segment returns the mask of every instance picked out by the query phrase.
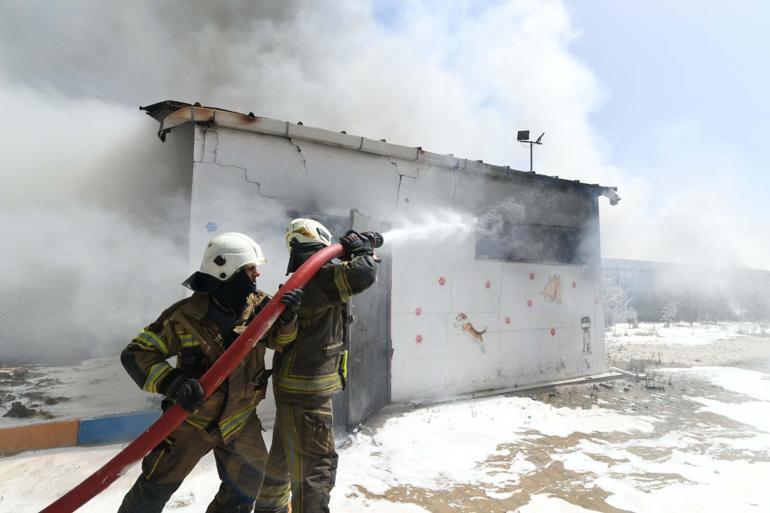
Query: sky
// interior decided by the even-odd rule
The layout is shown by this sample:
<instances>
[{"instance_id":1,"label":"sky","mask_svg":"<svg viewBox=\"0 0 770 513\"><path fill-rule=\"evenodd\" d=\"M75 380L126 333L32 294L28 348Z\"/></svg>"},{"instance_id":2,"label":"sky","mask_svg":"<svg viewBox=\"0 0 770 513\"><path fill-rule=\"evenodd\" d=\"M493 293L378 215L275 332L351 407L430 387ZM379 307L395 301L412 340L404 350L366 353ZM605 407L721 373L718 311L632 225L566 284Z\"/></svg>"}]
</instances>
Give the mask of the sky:
<instances>
[{"instance_id":1,"label":"sky","mask_svg":"<svg viewBox=\"0 0 770 513\"><path fill-rule=\"evenodd\" d=\"M178 270L185 267L182 187L162 162L156 123L136 108L166 99L200 103L359 135L528 170L529 150L514 140L517 129L546 134L535 154L536 172L618 187L623 201L613 207L600 198L603 254L608 257L770 268L770 239L764 235L770 216L770 183L764 176L770 159L762 137L768 132L768 70L770 6L761 1L713 2L615 2L608 0L494 0L490 1L350 0L107 2L80 0L54 4L40 0L5 0L0 15L0 104L5 120L0 126L0 235L12 250L0 281L0 311L14 313L16 335L35 331L39 341L54 336L70 314L89 330L68 333L68 338L120 338L180 293ZM154 284L147 290L135 290L137 276ZM30 320L41 316L62 320L43 326ZM56 299L69 298L66 309Z\"/></svg>"},{"instance_id":2,"label":"sky","mask_svg":"<svg viewBox=\"0 0 770 513\"><path fill-rule=\"evenodd\" d=\"M731 226L744 236L734 239L737 260L767 270L766 250L755 247L750 238L763 239L764 227L770 219L770 206L766 200L770 191L770 156L765 139L770 131L770 68L765 64L770 53L770 3L752 0L742 0L729 5L712 1L677 1L614 2L609 0L570 0L565 4L578 35L572 48L576 56L589 66L603 89L603 105L590 115L593 126L608 143L607 156L630 177L636 177L655 185L649 210L672 209L671 190L677 190L698 201L685 201L693 211L699 208L714 224L715 237ZM682 250L683 261L693 261L703 245L695 244L697 251ZM671 221L674 227L687 219L687 210L676 218ZM623 248L613 248L613 256L624 257ZM720 209L714 220L706 211ZM625 196L633 195L635 190L625 187ZM656 229L664 231L668 227L663 223ZM670 232L667 241L677 232Z\"/></svg>"},{"instance_id":3,"label":"sky","mask_svg":"<svg viewBox=\"0 0 770 513\"><path fill-rule=\"evenodd\" d=\"M766 2L746 0L737 2L728 10L719 2L666 2L655 0L643 2L616 2L605 0L571 0L565 3L574 25L580 33L573 46L574 53L589 65L602 84L606 98L603 106L591 116L596 128L611 140L613 159L627 166L647 166L647 174L657 178L666 178L665 169L649 165L651 140L671 133L671 127L689 125L694 131L689 137L710 137L706 142L734 149L762 167L770 164L763 138L770 128L770 103L767 99L767 87L770 82L770 69L762 64L770 50L770 39L766 33L770 15L770 5ZM684 144L696 142L688 139L672 142L683 151L693 151Z\"/></svg>"}]
</instances>

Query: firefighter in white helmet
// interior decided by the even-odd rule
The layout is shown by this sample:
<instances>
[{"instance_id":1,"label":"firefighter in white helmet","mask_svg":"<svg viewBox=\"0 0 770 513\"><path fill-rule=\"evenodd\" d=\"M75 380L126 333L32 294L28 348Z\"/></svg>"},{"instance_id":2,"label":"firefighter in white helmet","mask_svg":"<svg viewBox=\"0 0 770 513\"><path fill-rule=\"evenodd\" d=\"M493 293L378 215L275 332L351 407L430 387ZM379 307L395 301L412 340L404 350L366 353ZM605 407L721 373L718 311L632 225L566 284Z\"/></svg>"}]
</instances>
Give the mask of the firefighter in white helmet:
<instances>
[{"instance_id":1,"label":"firefighter in white helmet","mask_svg":"<svg viewBox=\"0 0 770 513\"><path fill-rule=\"evenodd\" d=\"M264 396L268 375L264 365L265 344L287 344L297 336L296 314L301 298L302 290L288 291L283 298L286 308L274 326L219 388L203 402L204 392L198 380L227 349L270 298L256 287L259 265L267 263L260 246L248 236L238 233L224 233L211 240L205 250L200 268L183 283L194 293L166 309L157 320L141 331L123 351L121 361L129 374L144 391L164 394L163 409L175 403L191 413L183 424L146 456L142 463L142 473L124 499L118 513L158 513L203 455L213 450L222 484L206 512L211 513L251 512L262 481L267 453L255 407ZM176 356L176 367L172 367L166 360Z\"/></svg>"},{"instance_id":2,"label":"firefighter in white helmet","mask_svg":"<svg viewBox=\"0 0 770 513\"><path fill-rule=\"evenodd\" d=\"M326 263L305 286L302 303L298 311L299 330L296 338L289 342L278 342L273 360L273 386L277 408L270 453L265 471L265 479L255 506L255 513L286 513L290 502L292 513L329 513L329 495L335 481L337 462L333 433L332 395L343 389L346 375L346 352L343 347L343 327L346 303L352 295L362 292L375 282L376 272L372 241L383 239L375 233L360 234L351 231L340 239L345 255L343 263ZM287 273L293 272L312 255L332 242L332 233L317 220L300 218L292 220L287 228L285 239L290 255Z\"/></svg>"}]
</instances>

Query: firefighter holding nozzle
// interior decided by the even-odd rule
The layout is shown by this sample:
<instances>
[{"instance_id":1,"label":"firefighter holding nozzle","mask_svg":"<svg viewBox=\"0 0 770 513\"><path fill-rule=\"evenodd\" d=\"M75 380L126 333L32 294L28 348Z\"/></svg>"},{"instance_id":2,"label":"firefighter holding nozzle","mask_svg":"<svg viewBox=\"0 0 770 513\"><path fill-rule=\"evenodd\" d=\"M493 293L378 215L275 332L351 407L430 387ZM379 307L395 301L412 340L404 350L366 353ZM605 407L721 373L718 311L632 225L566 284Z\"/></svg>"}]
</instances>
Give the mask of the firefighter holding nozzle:
<instances>
[{"instance_id":1,"label":"firefighter holding nozzle","mask_svg":"<svg viewBox=\"0 0 770 513\"><path fill-rule=\"evenodd\" d=\"M219 490L207 509L207 513L250 513L262 482L267 453L255 407L265 394L268 375L263 364L266 345L285 347L297 337L297 312L302 296L301 288L286 292L282 299L286 307L274 325L219 388L203 402L204 392L198 380L212 366L269 300L269 296L256 288L259 266L266 262L260 246L248 236L238 233L224 233L211 240L205 251L200 269L183 283L194 293L166 309L157 320L140 332L122 352L121 361L131 377L146 392L165 394L164 409L175 402L191 414L173 433L150 452L142 461L142 473L124 499L118 513L158 513L197 463L206 453L213 450L221 483ZM166 360L175 355L178 363L173 368Z\"/></svg>"},{"instance_id":2,"label":"firefighter holding nozzle","mask_svg":"<svg viewBox=\"0 0 770 513\"><path fill-rule=\"evenodd\" d=\"M278 337L274 338L273 385L277 408L272 443L265 471L264 482L255 505L255 513L287 513L290 501L292 513L329 513L329 495L334 485L338 460L333 435L332 395L343 389L347 366L347 352L343 350L343 325L346 321L345 303L354 295L366 290L376 281L376 263L373 248L382 245L382 236L374 232L348 232L338 240L346 252L340 263L326 263L305 286L301 304L298 309L298 330L295 337ZM319 222L311 219L294 219L286 229L285 239L289 254L288 274L295 271L316 252L331 245L332 233Z\"/></svg>"}]
</instances>

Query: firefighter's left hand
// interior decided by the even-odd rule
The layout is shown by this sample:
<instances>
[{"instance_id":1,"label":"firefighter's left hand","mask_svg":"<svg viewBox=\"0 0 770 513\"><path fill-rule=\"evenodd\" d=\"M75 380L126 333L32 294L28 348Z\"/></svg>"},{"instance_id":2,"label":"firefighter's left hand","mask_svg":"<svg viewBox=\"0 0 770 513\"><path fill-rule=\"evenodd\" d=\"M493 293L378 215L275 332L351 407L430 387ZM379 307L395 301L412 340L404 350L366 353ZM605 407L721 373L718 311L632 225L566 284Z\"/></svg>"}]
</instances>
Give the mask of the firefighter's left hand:
<instances>
[{"instance_id":1,"label":"firefighter's left hand","mask_svg":"<svg viewBox=\"0 0 770 513\"><path fill-rule=\"evenodd\" d=\"M286 292L280 300L285 306L284 310L281 314L278 319L281 325L286 325L292 322L296 316L297 311L301 303L303 295L303 290L300 288L296 288Z\"/></svg>"}]
</instances>

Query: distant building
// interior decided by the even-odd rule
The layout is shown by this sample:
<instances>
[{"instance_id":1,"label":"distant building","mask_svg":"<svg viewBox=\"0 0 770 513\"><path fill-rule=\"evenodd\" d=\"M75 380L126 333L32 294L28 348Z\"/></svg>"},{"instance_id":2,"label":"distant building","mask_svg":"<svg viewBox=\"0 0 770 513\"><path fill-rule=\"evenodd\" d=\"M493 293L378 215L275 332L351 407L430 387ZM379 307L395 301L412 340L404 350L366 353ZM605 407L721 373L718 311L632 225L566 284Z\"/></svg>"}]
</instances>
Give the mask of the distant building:
<instances>
[{"instance_id":1,"label":"distant building","mask_svg":"<svg viewBox=\"0 0 770 513\"><path fill-rule=\"evenodd\" d=\"M270 290L283 281L287 256L282 229L292 217L313 216L329 226L338 237L348 229L387 231L401 219L417 221L428 211L448 222L422 237L382 247L384 260L376 287L351 300L348 342L351 352L348 394L335 404L347 424L354 425L387 402L431 399L463 393L519 387L605 371L598 196L618 197L613 188L536 174L362 137L208 107L165 101L142 108L160 123L159 136L174 141L169 156L189 178L189 229L190 269L197 267L204 244L218 232L241 231L259 240L269 258L260 285ZM447 213L466 213L480 220L469 230L451 223Z\"/></svg>"},{"instance_id":2,"label":"distant building","mask_svg":"<svg viewBox=\"0 0 770 513\"><path fill-rule=\"evenodd\" d=\"M690 322L699 321L770 320L770 271L725 267L619 259L604 259L602 264L605 288L616 287L622 289L629 302L630 311L634 312L639 320L653 322L672 320Z\"/></svg>"}]
</instances>

